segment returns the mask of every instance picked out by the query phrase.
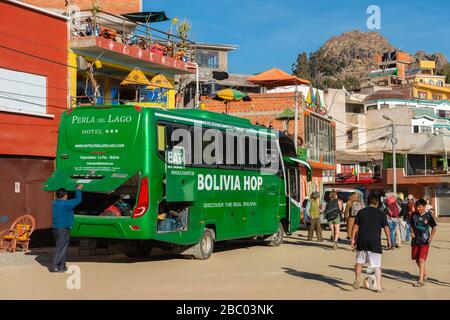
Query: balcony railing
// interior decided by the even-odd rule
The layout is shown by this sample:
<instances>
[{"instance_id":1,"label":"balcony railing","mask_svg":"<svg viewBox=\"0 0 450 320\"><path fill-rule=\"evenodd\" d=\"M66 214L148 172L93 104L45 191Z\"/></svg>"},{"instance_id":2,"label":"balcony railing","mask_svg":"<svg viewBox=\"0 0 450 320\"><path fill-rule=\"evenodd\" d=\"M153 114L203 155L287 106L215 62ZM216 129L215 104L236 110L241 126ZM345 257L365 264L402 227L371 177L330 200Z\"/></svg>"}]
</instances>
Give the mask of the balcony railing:
<instances>
[{"instance_id":1,"label":"balcony railing","mask_svg":"<svg viewBox=\"0 0 450 320\"><path fill-rule=\"evenodd\" d=\"M90 10L81 10L71 24L71 39L77 39L85 37L101 37L115 41L127 45L136 46L143 50L149 50L153 53L171 57L186 62L194 62L195 43L187 39L180 38L178 35L162 31L141 23L134 22L124 17L101 11L94 15Z\"/></svg>"},{"instance_id":2,"label":"balcony railing","mask_svg":"<svg viewBox=\"0 0 450 320\"><path fill-rule=\"evenodd\" d=\"M375 183L382 182L382 180L381 175L377 174L369 173L349 174L344 174L340 173L342 174L337 174L335 180L336 183Z\"/></svg>"}]
</instances>

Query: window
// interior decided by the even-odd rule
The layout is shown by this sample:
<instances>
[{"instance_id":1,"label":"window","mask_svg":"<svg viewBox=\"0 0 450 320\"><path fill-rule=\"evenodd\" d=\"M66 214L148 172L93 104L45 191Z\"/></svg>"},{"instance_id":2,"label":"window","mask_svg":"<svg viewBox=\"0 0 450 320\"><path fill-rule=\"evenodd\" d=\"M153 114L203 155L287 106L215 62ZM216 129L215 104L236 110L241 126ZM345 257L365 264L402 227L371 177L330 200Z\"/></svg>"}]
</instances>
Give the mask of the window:
<instances>
[{"instance_id":1,"label":"window","mask_svg":"<svg viewBox=\"0 0 450 320\"><path fill-rule=\"evenodd\" d=\"M355 165L353 164L341 164L341 174L346 175L353 175L355 170Z\"/></svg>"},{"instance_id":2,"label":"window","mask_svg":"<svg viewBox=\"0 0 450 320\"><path fill-rule=\"evenodd\" d=\"M378 108L378 106L376 105L371 105L367 106L367 108L368 112L370 110L377 110Z\"/></svg>"},{"instance_id":3,"label":"window","mask_svg":"<svg viewBox=\"0 0 450 320\"><path fill-rule=\"evenodd\" d=\"M413 126L413 133L419 133L419 126L415 125L417 126Z\"/></svg>"},{"instance_id":4,"label":"window","mask_svg":"<svg viewBox=\"0 0 450 320\"><path fill-rule=\"evenodd\" d=\"M425 92L419 91L418 94L420 99L427 99L427 93Z\"/></svg>"},{"instance_id":5,"label":"window","mask_svg":"<svg viewBox=\"0 0 450 320\"><path fill-rule=\"evenodd\" d=\"M36 114L39 115L46 115L47 99L47 78L43 76L0 68L0 109L5 111Z\"/></svg>"},{"instance_id":6,"label":"window","mask_svg":"<svg viewBox=\"0 0 450 320\"><path fill-rule=\"evenodd\" d=\"M384 103L380 105L380 109L388 109L389 108L389 104Z\"/></svg>"},{"instance_id":7,"label":"window","mask_svg":"<svg viewBox=\"0 0 450 320\"><path fill-rule=\"evenodd\" d=\"M219 69L219 54L217 51L203 50L199 50L196 50L196 61L200 67L215 69Z\"/></svg>"},{"instance_id":8,"label":"window","mask_svg":"<svg viewBox=\"0 0 450 320\"><path fill-rule=\"evenodd\" d=\"M443 87L444 86L444 82L442 80L438 80L436 84L438 86Z\"/></svg>"},{"instance_id":9,"label":"window","mask_svg":"<svg viewBox=\"0 0 450 320\"><path fill-rule=\"evenodd\" d=\"M364 107L363 105L353 104L346 104L346 112L349 113L364 113Z\"/></svg>"},{"instance_id":10,"label":"window","mask_svg":"<svg viewBox=\"0 0 450 320\"><path fill-rule=\"evenodd\" d=\"M424 133L432 133L432 127L430 126L421 126L421 132Z\"/></svg>"},{"instance_id":11,"label":"window","mask_svg":"<svg viewBox=\"0 0 450 320\"><path fill-rule=\"evenodd\" d=\"M432 99L436 101L437 100L442 100L442 95L434 95L433 94Z\"/></svg>"},{"instance_id":12,"label":"window","mask_svg":"<svg viewBox=\"0 0 450 320\"><path fill-rule=\"evenodd\" d=\"M308 154L308 158L309 160L331 164L335 164L335 129L329 121L315 115L305 115L304 119L305 123L305 142Z\"/></svg>"},{"instance_id":13,"label":"window","mask_svg":"<svg viewBox=\"0 0 450 320\"><path fill-rule=\"evenodd\" d=\"M352 143L353 141L353 130L348 130L347 133L347 143Z\"/></svg>"},{"instance_id":14,"label":"window","mask_svg":"<svg viewBox=\"0 0 450 320\"><path fill-rule=\"evenodd\" d=\"M446 118L446 111L444 110L438 110L438 117L442 118Z\"/></svg>"}]
</instances>

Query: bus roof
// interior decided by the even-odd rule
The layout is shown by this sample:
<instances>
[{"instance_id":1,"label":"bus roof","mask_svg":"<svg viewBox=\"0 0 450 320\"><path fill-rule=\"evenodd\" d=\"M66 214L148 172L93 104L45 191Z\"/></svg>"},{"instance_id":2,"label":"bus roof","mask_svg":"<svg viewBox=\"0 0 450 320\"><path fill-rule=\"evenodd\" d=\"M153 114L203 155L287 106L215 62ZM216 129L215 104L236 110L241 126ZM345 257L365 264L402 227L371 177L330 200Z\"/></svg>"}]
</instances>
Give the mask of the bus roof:
<instances>
[{"instance_id":1,"label":"bus roof","mask_svg":"<svg viewBox=\"0 0 450 320\"><path fill-rule=\"evenodd\" d=\"M166 114L188 118L206 121L215 121L215 122L255 129L258 130L264 129L262 130L272 131L272 130L262 126L258 126L251 123L249 119L242 118L226 114L203 110L197 109L167 109L159 106L143 107L131 105L86 105L84 106L78 106L75 108L89 108L93 109L112 108L140 108L142 112L142 110L148 110L147 112L157 113L158 112L162 112Z\"/></svg>"}]
</instances>

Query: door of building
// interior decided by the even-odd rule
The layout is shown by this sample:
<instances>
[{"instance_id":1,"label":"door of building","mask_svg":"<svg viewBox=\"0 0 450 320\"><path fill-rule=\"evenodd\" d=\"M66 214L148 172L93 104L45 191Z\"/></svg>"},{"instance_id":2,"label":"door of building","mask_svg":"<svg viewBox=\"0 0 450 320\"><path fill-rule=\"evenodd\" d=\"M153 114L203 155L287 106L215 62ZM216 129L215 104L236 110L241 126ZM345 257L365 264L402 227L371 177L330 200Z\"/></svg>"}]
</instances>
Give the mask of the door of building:
<instances>
[{"instance_id":1,"label":"door of building","mask_svg":"<svg viewBox=\"0 0 450 320\"><path fill-rule=\"evenodd\" d=\"M36 219L36 230L51 228L51 202L53 198L53 194L44 191L42 187L45 180L51 175L54 165L52 159L45 158L29 157L0 156L0 230L7 229L16 218L24 214L32 214Z\"/></svg>"},{"instance_id":2,"label":"door of building","mask_svg":"<svg viewBox=\"0 0 450 320\"><path fill-rule=\"evenodd\" d=\"M437 194L437 205L438 209L437 211L439 216L450 216L450 194L446 193L447 194L442 193L441 194Z\"/></svg>"}]
</instances>

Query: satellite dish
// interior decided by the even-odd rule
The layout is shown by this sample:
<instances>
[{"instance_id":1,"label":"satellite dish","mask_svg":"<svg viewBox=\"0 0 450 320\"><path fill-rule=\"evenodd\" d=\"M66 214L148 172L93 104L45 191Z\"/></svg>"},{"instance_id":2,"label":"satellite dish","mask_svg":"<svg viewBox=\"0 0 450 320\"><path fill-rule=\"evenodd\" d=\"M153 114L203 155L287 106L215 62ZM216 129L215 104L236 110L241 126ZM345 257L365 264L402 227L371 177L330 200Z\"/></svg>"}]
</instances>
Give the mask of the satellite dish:
<instances>
[{"instance_id":1,"label":"satellite dish","mask_svg":"<svg viewBox=\"0 0 450 320\"><path fill-rule=\"evenodd\" d=\"M213 78L217 80L225 80L229 78L229 74L227 72L213 71L212 74Z\"/></svg>"}]
</instances>

